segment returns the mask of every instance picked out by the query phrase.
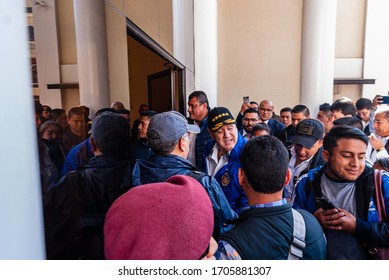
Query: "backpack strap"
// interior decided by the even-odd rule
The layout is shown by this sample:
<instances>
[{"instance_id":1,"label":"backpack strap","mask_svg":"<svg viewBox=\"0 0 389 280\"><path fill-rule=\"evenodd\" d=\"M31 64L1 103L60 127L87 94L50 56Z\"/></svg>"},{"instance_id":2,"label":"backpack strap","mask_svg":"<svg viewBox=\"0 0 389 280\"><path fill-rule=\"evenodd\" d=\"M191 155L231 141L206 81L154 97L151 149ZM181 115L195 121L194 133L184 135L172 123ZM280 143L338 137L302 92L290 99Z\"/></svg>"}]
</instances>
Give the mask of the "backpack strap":
<instances>
[{"instance_id":1,"label":"backpack strap","mask_svg":"<svg viewBox=\"0 0 389 280\"><path fill-rule=\"evenodd\" d=\"M288 260L297 260L302 258L303 256L303 251L306 245L305 240L306 231L305 222L301 214L297 211L292 208L293 220L293 236L292 243L290 246L288 257Z\"/></svg>"},{"instance_id":2,"label":"backpack strap","mask_svg":"<svg viewBox=\"0 0 389 280\"><path fill-rule=\"evenodd\" d=\"M201 182L202 178L208 175L206 173L195 170L192 170L192 171L186 174L185 175L189 176L195 179L199 182Z\"/></svg>"},{"instance_id":3,"label":"backpack strap","mask_svg":"<svg viewBox=\"0 0 389 280\"><path fill-rule=\"evenodd\" d=\"M382 172L383 171L375 169L377 170L374 170L374 178L375 194L376 208L379 218L380 222L386 222L387 220L385 205L382 189Z\"/></svg>"}]
</instances>

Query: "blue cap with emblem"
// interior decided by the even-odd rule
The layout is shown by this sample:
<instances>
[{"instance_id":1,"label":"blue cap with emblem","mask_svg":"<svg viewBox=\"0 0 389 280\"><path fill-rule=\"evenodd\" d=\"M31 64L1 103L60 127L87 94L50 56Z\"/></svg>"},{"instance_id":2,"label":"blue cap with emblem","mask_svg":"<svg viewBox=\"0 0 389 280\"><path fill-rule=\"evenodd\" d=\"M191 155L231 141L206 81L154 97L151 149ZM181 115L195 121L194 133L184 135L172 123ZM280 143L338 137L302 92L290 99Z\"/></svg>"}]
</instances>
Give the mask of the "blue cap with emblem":
<instances>
[{"instance_id":1,"label":"blue cap with emblem","mask_svg":"<svg viewBox=\"0 0 389 280\"><path fill-rule=\"evenodd\" d=\"M224 125L233 124L237 123L236 122L234 118L228 109L224 107L214 107L209 113L208 120L208 128L213 132L215 132Z\"/></svg>"}]
</instances>

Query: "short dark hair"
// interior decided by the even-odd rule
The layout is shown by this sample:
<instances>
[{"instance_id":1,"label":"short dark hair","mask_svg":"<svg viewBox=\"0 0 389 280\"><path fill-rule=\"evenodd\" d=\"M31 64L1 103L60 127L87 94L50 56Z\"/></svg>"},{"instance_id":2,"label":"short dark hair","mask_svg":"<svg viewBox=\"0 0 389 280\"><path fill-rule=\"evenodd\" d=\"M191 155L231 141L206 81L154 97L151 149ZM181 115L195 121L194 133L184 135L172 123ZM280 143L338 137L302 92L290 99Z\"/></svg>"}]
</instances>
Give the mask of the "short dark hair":
<instances>
[{"instance_id":1,"label":"short dark hair","mask_svg":"<svg viewBox=\"0 0 389 280\"><path fill-rule=\"evenodd\" d=\"M365 133L359 129L358 128L344 125L339 125L341 126L336 126L331 129L325 136L323 140L323 149L331 153L333 148L337 146L338 142L338 140L343 138L348 139L354 139L363 141L367 146L369 141L369 140Z\"/></svg>"},{"instance_id":2,"label":"short dark hair","mask_svg":"<svg viewBox=\"0 0 389 280\"><path fill-rule=\"evenodd\" d=\"M357 128L363 131L363 125L361 120L356 117L344 117L337 119L333 121L333 125L337 126L342 125L352 126Z\"/></svg>"},{"instance_id":3,"label":"short dark hair","mask_svg":"<svg viewBox=\"0 0 389 280\"><path fill-rule=\"evenodd\" d=\"M328 103L324 103L319 106L319 111L322 111L325 115L328 118L332 117L332 113L330 109L331 107L332 106Z\"/></svg>"},{"instance_id":4,"label":"short dark hair","mask_svg":"<svg viewBox=\"0 0 389 280\"><path fill-rule=\"evenodd\" d=\"M362 98L360 98L356 101L355 106L357 110L367 109L370 110L373 104L371 100L366 98L360 97Z\"/></svg>"},{"instance_id":5,"label":"short dark hair","mask_svg":"<svg viewBox=\"0 0 389 280\"><path fill-rule=\"evenodd\" d=\"M68 113L68 117L69 119L73 117L73 115L81 115L85 116L85 112L83 108L79 107L74 107L70 109Z\"/></svg>"},{"instance_id":6,"label":"short dark hair","mask_svg":"<svg viewBox=\"0 0 389 280\"><path fill-rule=\"evenodd\" d=\"M95 116L96 117L100 115L105 112L119 113L113 108L109 107L104 107L106 108L101 108L96 111Z\"/></svg>"},{"instance_id":7,"label":"short dark hair","mask_svg":"<svg viewBox=\"0 0 389 280\"><path fill-rule=\"evenodd\" d=\"M332 112L337 111L341 111L343 115L350 115L354 117L356 116L357 110L354 104L347 102L337 100L331 105L330 109Z\"/></svg>"},{"instance_id":8,"label":"short dark hair","mask_svg":"<svg viewBox=\"0 0 389 280\"><path fill-rule=\"evenodd\" d=\"M331 105L328 103L324 103L319 106L319 111L323 111L327 112L331 110L330 109Z\"/></svg>"},{"instance_id":9,"label":"short dark hair","mask_svg":"<svg viewBox=\"0 0 389 280\"><path fill-rule=\"evenodd\" d=\"M194 91L189 95L188 100L190 100L195 97L196 97L198 102L200 105L206 103L207 105L207 109L210 110L209 103L206 93L203 91Z\"/></svg>"},{"instance_id":10,"label":"short dark hair","mask_svg":"<svg viewBox=\"0 0 389 280\"><path fill-rule=\"evenodd\" d=\"M61 116L61 114L66 114L66 111L64 109L58 108L53 109L50 113L50 120L57 121Z\"/></svg>"},{"instance_id":11,"label":"short dark hair","mask_svg":"<svg viewBox=\"0 0 389 280\"><path fill-rule=\"evenodd\" d=\"M291 112L292 110L293 109L289 107L285 107L280 110L280 114L282 114L284 112Z\"/></svg>"},{"instance_id":12,"label":"short dark hair","mask_svg":"<svg viewBox=\"0 0 389 280\"><path fill-rule=\"evenodd\" d=\"M140 117L150 117L150 118L157 114L157 113L156 111L148 110L150 111L145 111L140 114Z\"/></svg>"},{"instance_id":13,"label":"short dark hair","mask_svg":"<svg viewBox=\"0 0 389 280\"><path fill-rule=\"evenodd\" d=\"M267 131L269 135L270 133L270 127L265 123L259 123L257 124L252 127L251 133L253 136L254 132L259 131Z\"/></svg>"},{"instance_id":14,"label":"short dark hair","mask_svg":"<svg viewBox=\"0 0 389 280\"><path fill-rule=\"evenodd\" d=\"M303 113L304 115L304 116L308 117L310 116L310 112L307 106L300 104L295 106L294 106L291 111L291 113Z\"/></svg>"},{"instance_id":15,"label":"short dark hair","mask_svg":"<svg viewBox=\"0 0 389 280\"><path fill-rule=\"evenodd\" d=\"M126 109L121 109L116 112L119 114L126 114L130 115L130 110Z\"/></svg>"},{"instance_id":16,"label":"short dark hair","mask_svg":"<svg viewBox=\"0 0 389 280\"><path fill-rule=\"evenodd\" d=\"M279 191L283 188L288 168L289 156L287 149L282 142L275 137L270 135L264 135L264 136L252 138L245 145L240 156L241 167L245 173L247 179L253 189L257 192L269 194L275 193Z\"/></svg>"},{"instance_id":17,"label":"short dark hair","mask_svg":"<svg viewBox=\"0 0 389 280\"><path fill-rule=\"evenodd\" d=\"M170 154L174 149L180 139L172 141L164 142L161 140L157 132L153 130L149 131L148 129L147 134L148 143L151 149L155 154L164 155Z\"/></svg>"},{"instance_id":18,"label":"short dark hair","mask_svg":"<svg viewBox=\"0 0 389 280\"><path fill-rule=\"evenodd\" d=\"M245 110L243 114L243 116L248 113L253 113L257 114L258 118L260 118L260 115L258 110L254 108L249 108Z\"/></svg>"}]
</instances>

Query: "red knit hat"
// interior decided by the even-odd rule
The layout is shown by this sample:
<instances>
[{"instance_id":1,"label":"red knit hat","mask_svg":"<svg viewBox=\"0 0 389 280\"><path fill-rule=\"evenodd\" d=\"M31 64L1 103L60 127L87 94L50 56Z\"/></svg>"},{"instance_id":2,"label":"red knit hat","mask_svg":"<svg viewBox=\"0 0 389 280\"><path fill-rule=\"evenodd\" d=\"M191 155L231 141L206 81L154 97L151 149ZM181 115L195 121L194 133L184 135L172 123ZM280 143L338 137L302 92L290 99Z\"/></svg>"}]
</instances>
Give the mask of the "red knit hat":
<instances>
[{"instance_id":1,"label":"red knit hat","mask_svg":"<svg viewBox=\"0 0 389 280\"><path fill-rule=\"evenodd\" d=\"M113 203L107 214L104 227L105 255L107 259L167 260L188 260L199 259L208 246L212 235L214 221L213 210L209 197L203 186L196 180L191 177L182 175L176 175L163 182L143 185L132 188Z\"/></svg>"}]
</instances>

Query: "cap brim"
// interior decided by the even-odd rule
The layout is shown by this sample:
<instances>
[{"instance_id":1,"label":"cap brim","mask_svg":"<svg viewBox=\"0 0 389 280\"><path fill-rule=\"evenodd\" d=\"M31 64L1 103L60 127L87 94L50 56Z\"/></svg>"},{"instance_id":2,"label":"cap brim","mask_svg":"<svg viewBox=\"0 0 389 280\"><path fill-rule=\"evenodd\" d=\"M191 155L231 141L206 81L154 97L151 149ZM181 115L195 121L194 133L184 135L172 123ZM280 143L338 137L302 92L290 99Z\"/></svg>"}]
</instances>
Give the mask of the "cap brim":
<instances>
[{"instance_id":1,"label":"cap brim","mask_svg":"<svg viewBox=\"0 0 389 280\"><path fill-rule=\"evenodd\" d=\"M300 135L294 135L293 138L293 144L298 144L304 146L305 148L309 149L319 140L317 139Z\"/></svg>"},{"instance_id":2,"label":"cap brim","mask_svg":"<svg viewBox=\"0 0 389 280\"><path fill-rule=\"evenodd\" d=\"M200 133L201 130L200 130L199 126L193 124L189 124L187 125L188 127L188 132L193 133Z\"/></svg>"}]
</instances>

